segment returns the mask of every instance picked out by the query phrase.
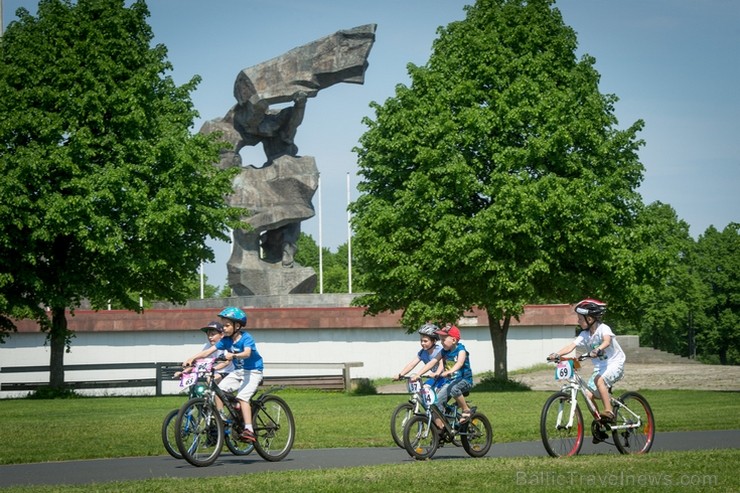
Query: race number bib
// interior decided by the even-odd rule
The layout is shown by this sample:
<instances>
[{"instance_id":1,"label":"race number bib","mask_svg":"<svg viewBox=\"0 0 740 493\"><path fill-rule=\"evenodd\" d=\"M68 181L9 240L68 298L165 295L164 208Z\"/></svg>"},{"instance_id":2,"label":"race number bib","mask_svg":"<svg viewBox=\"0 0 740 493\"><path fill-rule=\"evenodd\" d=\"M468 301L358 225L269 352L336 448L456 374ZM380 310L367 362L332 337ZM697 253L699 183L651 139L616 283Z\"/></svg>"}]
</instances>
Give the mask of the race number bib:
<instances>
[{"instance_id":1,"label":"race number bib","mask_svg":"<svg viewBox=\"0 0 740 493\"><path fill-rule=\"evenodd\" d=\"M200 359L196 361L192 371L185 373L181 376L180 387L187 387L194 384L198 381L198 377L199 373L204 373L210 371L213 365L214 359L212 358L206 358L204 359Z\"/></svg>"},{"instance_id":2,"label":"race number bib","mask_svg":"<svg viewBox=\"0 0 740 493\"><path fill-rule=\"evenodd\" d=\"M213 358L203 358L205 359L200 359L195 362L194 372L199 373L209 372L212 369L214 360Z\"/></svg>"},{"instance_id":3,"label":"race number bib","mask_svg":"<svg viewBox=\"0 0 740 493\"><path fill-rule=\"evenodd\" d=\"M435 392L429 385L424 385L420 392L421 399L424 406L428 407L436 403L437 397Z\"/></svg>"},{"instance_id":4,"label":"race number bib","mask_svg":"<svg viewBox=\"0 0 740 493\"><path fill-rule=\"evenodd\" d=\"M409 393L413 394L418 393L422 390L422 384L420 380L413 381L409 380L407 385Z\"/></svg>"},{"instance_id":5,"label":"race number bib","mask_svg":"<svg viewBox=\"0 0 740 493\"><path fill-rule=\"evenodd\" d=\"M555 371L555 379L558 380L570 379L573 375L573 363L570 359L569 361L563 361L558 364Z\"/></svg>"},{"instance_id":6,"label":"race number bib","mask_svg":"<svg viewBox=\"0 0 740 493\"><path fill-rule=\"evenodd\" d=\"M193 372L188 373L184 373L181 377L180 383L180 387L188 387L196 383L198 379L198 377L197 373L193 371Z\"/></svg>"}]
</instances>

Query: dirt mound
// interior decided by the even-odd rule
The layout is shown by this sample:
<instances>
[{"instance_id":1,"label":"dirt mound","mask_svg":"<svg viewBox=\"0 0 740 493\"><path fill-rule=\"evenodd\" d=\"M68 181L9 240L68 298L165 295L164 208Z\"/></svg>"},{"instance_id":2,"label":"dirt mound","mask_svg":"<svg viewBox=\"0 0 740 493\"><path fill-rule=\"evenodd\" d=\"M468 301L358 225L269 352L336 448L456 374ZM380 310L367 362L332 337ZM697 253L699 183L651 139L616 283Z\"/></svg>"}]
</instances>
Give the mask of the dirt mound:
<instances>
[{"instance_id":1,"label":"dirt mound","mask_svg":"<svg viewBox=\"0 0 740 493\"><path fill-rule=\"evenodd\" d=\"M740 366L729 366L694 364L645 364L628 362L625 366L624 378L615 387L616 389L633 390L637 391L642 389L663 390L669 389L692 390L740 391ZM554 378L554 365L552 370L546 370L520 375L515 375L510 378L527 385L533 390L557 390L562 386ZM580 374L585 377L592 371L591 366L586 362Z\"/></svg>"}]
</instances>

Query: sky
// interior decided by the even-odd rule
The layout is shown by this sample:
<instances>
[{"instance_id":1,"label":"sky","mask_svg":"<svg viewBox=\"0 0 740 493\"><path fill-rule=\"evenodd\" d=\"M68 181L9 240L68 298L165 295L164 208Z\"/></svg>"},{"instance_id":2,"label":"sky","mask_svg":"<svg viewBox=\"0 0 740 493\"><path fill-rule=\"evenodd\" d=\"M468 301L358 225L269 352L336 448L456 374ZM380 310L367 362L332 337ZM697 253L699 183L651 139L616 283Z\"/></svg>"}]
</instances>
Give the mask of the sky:
<instances>
[{"instance_id":1,"label":"sky","mask_svg":"<svg viewBox=\"0 0 740 493\"><path fill-rule=\"evenodd\" d=\"M730 222L740 222L740 4L736 0L557 0L565 22L578 33L578 57L586 53L596 58L595 68L601 75L600 92L620 97L614 111L622 130L641 118L646 126L638 136L647 142L638 153L646 171L639 190L645 203L658 201L671 205L696 239L711 225L722 231ZM471 0L148 0L155 43L165 44L173 70L170 74L178 85L198 74L203 79L191 98L200 115L192 131L197 131L205 121L223 116L234 104L233 85L239 71L340 30L372 23L377 24L376 39L369 56L364 85L341 83L323 90L308 100L305 116L295 138L300 155L315 157L322 184L313 201L318 215L302 223L302 231L333 252L348 239L346 203L357 198L356 154L351 151L367 128L361 119L375 116L368 104L392 97L398 84L409 85L407 63L426 64L439 27L466 17L463 9ZM216 262L204 265L209 284L224 286L230 244L213 241ZM22 6L35 14L37 0L1 0L4 26L13 20L16 8ZM265 158L261 150L242 153L243 162L261 164Z\"/></svg>"}]
</instances>

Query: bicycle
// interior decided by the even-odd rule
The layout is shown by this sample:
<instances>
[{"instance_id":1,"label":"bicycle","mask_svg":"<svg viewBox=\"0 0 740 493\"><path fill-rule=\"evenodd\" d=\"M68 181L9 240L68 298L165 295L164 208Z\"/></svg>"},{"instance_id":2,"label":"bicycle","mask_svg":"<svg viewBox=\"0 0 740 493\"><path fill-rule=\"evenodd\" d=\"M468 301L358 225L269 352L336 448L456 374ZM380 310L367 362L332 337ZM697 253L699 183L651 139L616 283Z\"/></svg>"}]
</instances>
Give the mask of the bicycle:
<instances>
[{"instance_id":1,"label":"bicycle","mask_svg":"<svg viewBox=\"0 0 740 493\"><path fill-rule=\"evenodd\" d=\"M574 456L580 452L584 438L584 419L577 400L579 392L582 395L593 418L591 429L595 444L601 442L616 446L621 454L643 454L649 451L653 443L655 431L654 416L648 401L637 392L626 392L616 399L609 395L615 418L611 423L603 420L594 402L588 398L589 388L578 372L580 362L589 357L588 353L574 358L558 358L550 361L556 363L556 379L566 381L561 390L551 395L545 403L541 413L540 426L541 437L545 448L552 457ZM614 442L608 441L610 431Z\"/></svg>"},{"instance_id":2,"label":"bicycle","mask_svg":"<svg viewBox=\"0 0 740 493\"><path fill-rule=\"evenodd\" d=\"M167 452L173 457L178 460L183 459L176 442L176 419L180 409L178 408L171 411L165 416L162 426L161 433L163 444ZM188 387L188 399L192 399L198 397L203 397L207 385L203 380L205 367L201 366L201 371L196 366L192 372L183 375L181 379L181 387ZM254 449L253 444L239 441L232 433L226 441L226 444L232 454L244 456L249 455ZM188 416L180 433L187 434L192 432L193 426L190 417ZM204 360L195 364L207 364Z\"/></svg>"},{"instance_id":3,"label":"bicycle","mask_svg":"<svg viewBox=\"0 0 740 493\"><path fill-rule=\"evenodd\" d=\"M418 396L419 387L422 383L419 381L412 382L409 376L404 376L400 378L406 380L408 392L410 396L408 401L397 406L391 413L390 428L392 438L398 447L405 449L403 441L403 431L406 424L414 415L422 414L424 409ZM452 440L453 445L460 447L461 443L456 435Z\"/></svg>"},{"instance_id":4,"label":"bicycle","mask_svg":"<svg viewBox=\"0 0 740 493\"><path fill-rule=\"evenodd\" d=\"M202 467L211 465L220 456L225 439L227 446L233 452L228 443L241 442L240 435L244 428L240 405L244 405L235 396L220 389L213 378L214 370L212 366L204 371L207 384L203 397L192 398L181 407L176 418L176 442L180 453L192 465ZM283 387L275 387L261 392L250 399L254 432L257 440L252 444L259 455L265 460L272 462L283 460L289 453L295 440L295 422L291 409L285 401L273 393ZM222 400L226 423L222 417L216 406L216 396Z\"/></svg>"},{"instance_id":5,"label":"bicycle","mask_svg":"<svg viewBox=\"0 0 740 493\"><path fill-rule=\"evenodd\" d=\"M417 460L424 460L432 458L441 444L446 443L451 443L458 437L464 450L472 457L481 457L486 455L490 449L493 439L493 430L489 419L475 408L471 407L470 415L465 423L460 424L461 412L455 404L445 403L444 412L440 410L436 404L437 398L435 390L427 385L419 385L416 390L417 398L422 405L424 412L420 414L415 414L406 424L403 431L403 437L404 447L411 457ZM439 429L435 423L436 418L442 419L444 429Z\"/></svg>"}]
</instances>

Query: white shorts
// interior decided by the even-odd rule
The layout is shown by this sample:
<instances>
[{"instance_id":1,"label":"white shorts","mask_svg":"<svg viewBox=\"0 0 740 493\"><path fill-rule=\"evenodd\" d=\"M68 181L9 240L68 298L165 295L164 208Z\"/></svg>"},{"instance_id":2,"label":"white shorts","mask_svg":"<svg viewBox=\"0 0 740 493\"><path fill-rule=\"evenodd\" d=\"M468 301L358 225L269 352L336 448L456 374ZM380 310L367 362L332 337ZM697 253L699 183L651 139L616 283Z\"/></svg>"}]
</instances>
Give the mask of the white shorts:
<instances>
[{"instance_id":1,"label":"white shorts","mask_svg":"<svg viewBox=\"0 0 740 493\"><path fill-rule=\"evenodd\" d=\"M588 383L588 387L594 392L597 390L595 382L596 377L600 375L607 387L611 389L615 383L623 378L624 372L624 367L621 365L617 365L613 366L608 366L601 370L595 369Z\"/></svg>"},{"instance_id":2,"label":"white shorts","mask_svg":"<svg viewBox=\"0 0 740 493\"><path fill-rule=\"evenodd\" d=\"M264 374L259 370L247 370L239 369L228 374L219 384L219 388L227 392L230 392L238 389L237 398L247 403L256 392L258 387L262 380Z\"/></svg>"}]
</instances>

